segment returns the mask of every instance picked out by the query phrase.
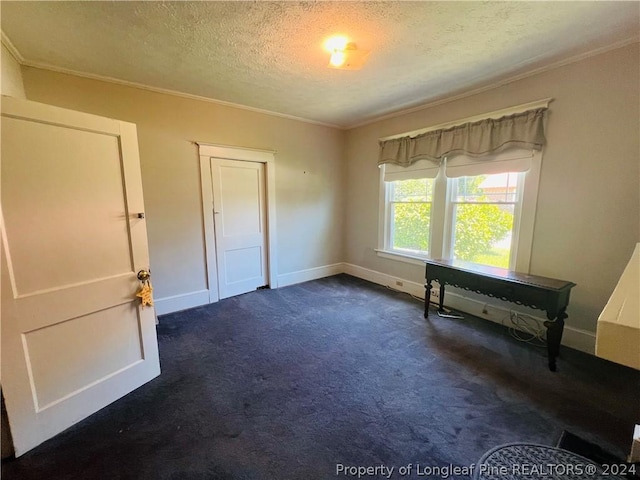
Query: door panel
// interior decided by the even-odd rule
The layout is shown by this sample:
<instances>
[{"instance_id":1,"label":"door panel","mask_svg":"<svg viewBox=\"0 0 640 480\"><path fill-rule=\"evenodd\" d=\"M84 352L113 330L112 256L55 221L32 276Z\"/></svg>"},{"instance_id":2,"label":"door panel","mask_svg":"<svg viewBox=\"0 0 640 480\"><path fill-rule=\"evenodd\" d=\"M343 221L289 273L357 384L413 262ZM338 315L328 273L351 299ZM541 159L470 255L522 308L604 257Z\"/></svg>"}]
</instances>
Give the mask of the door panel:
<instances>
[{"instance_id":1,"label":"door panel","mask_svg":"<svg viewBox=\"0 0 640 480\"><path fill-rule=\"evenodd\" d=\"M136 277L137 270L148 269L148 252L145 220L136 214L144 211L135 125L21 100L2 98L2 383L16 454L21 454L160 374L153 307L142 308L136 294L139 284Z\"/></svg>"},{"instance_id":2,"label":"door panel","mask_svg":"<svg viewBox=\"0 0 640 480\"><path fill-rule=\"evenodd\" d=\"M225 213L221 216L223 233L226 237L239 236L255 234L262 235L262 202L260 196L262 190L261 185L262 179L261 164L250 163L248 169L246 165L220 165L220 192L221 210ZM244 162L236 162L241 164Z\"/></svg>"},{"instance_id":3,"label":"door panel","mask_svg":"<svg viewBox=\"0 0 640 480\"><path fill-rule=\"evenodd\" d=\"M143 354L140 335L140 326L136 308L130 302L110 309L100 311L24 333L23 338L25 358L30 368L32 388L37 411L40 411L74 393L142 360ZM70 343L74 344L74 348L69 348Z\"/></svg>"},{"instance_id":4,"label":"door panel","mask_svg":"<svg viewBox=\"0 0 640 480\"><path fill-rule=\"evenodd\" d=\"M226 280L226 284L234 284L250 278L257 278L261 279L263 274L262 265L262 249L258 246L252 247L225 251L225 263L227 267L225 270Z\"/></svg>"},{"instance_id":5,"label":"door panel","mask_svg":"<svg viewBox=\"0 0 640 480\"><path fill-rule=\"evenodd\" d=\"M264 167L263 163L211 158L211 169L213 186L214 216L219 297L224 298L248 292L266 284L267 270L266 253Z\"/></svg>"},{"instance_id":6,"label":"door panel","mask_svg":"<svg viewBox=\"0 0 640 480\"><path fill-rule=\"evenodd\" d=\"M3 201L7 239L11 249L9 253L12 267L10 271L18 297L43 290L90 281L98 277L108 277L132 271L129 246L118 138L111 135L95 132L86 132L57 125L49 125L21 119L6 118L2 123L3 136L12 140L3 146L2 157L21 158L21 162L8 162L2 166L2 175L8 178L3 184ZM57 259L62 251L65 257L64 268L60 268ZM25 164L38 167L25 169Z\"/></svg>"}]
</instances>

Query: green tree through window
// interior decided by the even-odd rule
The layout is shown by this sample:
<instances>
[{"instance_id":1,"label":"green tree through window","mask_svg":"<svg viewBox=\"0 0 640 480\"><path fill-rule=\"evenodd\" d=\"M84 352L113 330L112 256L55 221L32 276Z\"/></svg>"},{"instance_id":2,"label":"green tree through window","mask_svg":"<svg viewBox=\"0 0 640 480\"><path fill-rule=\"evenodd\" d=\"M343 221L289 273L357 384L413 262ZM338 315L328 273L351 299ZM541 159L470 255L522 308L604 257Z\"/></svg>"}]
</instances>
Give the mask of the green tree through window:
<instances>
[{"instance_id":1,"label":"green tree through window","mask_svg":"<svg viewBox=\"0 0 640 480\"><path fill-rule=\"evenodd\" d=\"M471 177L462 177L456 180L453 219L453 252L456 259L506 268L509 267L510 248L499 244L512 233L514 219L515 185L495 188L488 194L482 186L488 175ZM432 179L399 180L394 182L390 203L392 232L391 245L394 250L401 250L426 255L429 250L429 243L434 183Z\"/></svg>"},{"instance_id":2,"label":"green tree through window","mask_svg":"<svg viewBox=\"0 0 640 480\"><path fill-rule=\"evenodd\" d=\"M492 193L488 194L482 186L489 176L482 175L471 177L463 177L457 180L457 189L454 207L454 257L461 260L506 268L509 267L510 248L495 245L504 240L513 230L515 191L507 184L503 187L494 188ZM501 202L500 204L488 202Z\"/></svg>"},{"instance_id":3,"label":"green tree through window","mask_svg":"<svg viewBox=\"0 0 640 480\"><path fill-rule=\"evenodd\" d=\"M393 233L392 244L394 249L405 250L426 255L429 249L429 240L431 216L431 205L433 193L433 179L411 179L394 182L393 194L391 204L392 209Z\"/></svg>"}]
</instances>

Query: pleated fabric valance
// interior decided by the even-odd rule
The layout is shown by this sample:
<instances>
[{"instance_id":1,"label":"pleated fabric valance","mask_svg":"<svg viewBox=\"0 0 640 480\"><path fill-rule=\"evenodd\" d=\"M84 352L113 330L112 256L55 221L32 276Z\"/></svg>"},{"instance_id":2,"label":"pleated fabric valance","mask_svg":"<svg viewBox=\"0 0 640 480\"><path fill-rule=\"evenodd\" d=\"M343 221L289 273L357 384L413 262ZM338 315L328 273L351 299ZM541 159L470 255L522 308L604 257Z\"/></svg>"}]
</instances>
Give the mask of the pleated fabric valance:
<instances>
[{"instance_id":1,"label":"pleated fabric valance","mask_svg":"<svg viewBox=\"0 0 640 480\"><path fill-rule=\"evenodd\" d=\"M419 160L425 160L439 165L442 159L457 154L463 154L470 157L478 157L499 152L512 146L536 150L541 150L545 142L544 131L544 118L547 108L545 107L505 116L495 119L488 119L462 124L449 128L432 131L412 137L401 137L380 142L378 165L391 164L407 167Z\"/></svg>"}]
</instances>

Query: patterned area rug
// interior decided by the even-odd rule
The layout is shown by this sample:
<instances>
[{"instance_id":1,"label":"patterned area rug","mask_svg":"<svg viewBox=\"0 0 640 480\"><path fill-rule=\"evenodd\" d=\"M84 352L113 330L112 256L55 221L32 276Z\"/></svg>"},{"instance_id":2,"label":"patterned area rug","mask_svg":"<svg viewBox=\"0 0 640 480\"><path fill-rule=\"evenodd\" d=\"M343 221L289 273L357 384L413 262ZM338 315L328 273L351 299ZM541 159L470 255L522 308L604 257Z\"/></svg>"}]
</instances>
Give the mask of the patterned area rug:
<instances>
[{"instance_id":1,"label":"patterned area rug","mask_svg":"<svg viewBox=\"0 0 640 480\"><path fill-rule=\"evenodd\" d=\"M549 446L525 443L512 443L496 447L485 453L475 468L473 478L480 480L515 480L532 479L559 480L595 480L600 479L621 480L625 477L615 475L615 473L625 473L613 470L611 465L601 466L586 458L569 451Z\"/></svg>"}]
</instances>

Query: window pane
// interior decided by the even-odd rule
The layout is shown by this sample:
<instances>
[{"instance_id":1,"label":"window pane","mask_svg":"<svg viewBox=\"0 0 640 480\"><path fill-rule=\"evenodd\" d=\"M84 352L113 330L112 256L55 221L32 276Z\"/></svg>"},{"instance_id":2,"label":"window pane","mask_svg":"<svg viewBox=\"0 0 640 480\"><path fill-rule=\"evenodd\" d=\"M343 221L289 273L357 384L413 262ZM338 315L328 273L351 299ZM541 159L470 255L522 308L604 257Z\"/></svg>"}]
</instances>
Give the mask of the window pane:
<instances>
[{"instance_id":1,"label":"window pane","mask_svg":"<svg viewBox=\"0 0 640 480\"><path fill-rule=\"evenodd\" d=\"M518 173L511 172L491 175L482 175L470 177L460 177L456 183L456 201L463 202L513 202L517 201L517 185Z\"/></svg>"},{"instance_id":2,"label":"window pane","mask_svg":"<svg viewBox=\"0 0 640 480\"><path fill-rule=\"evenodd\" d=\"M391 240L393 250L403 250L409 253L413 253L426 255L428 251L431 207L431 203L395 203L391 205L392 209L392 227L393 237Z\"/></svg>"},{"instance_id":3,"label":"window pane","mask_svg":"<svg viewBox=\"0 0 640 480\"><path fill-rule=\"evenodd\" d=\"M393 184L393 192L392 201L413 202L430 202L432 199L434 179L411 179L409 180L401 180L392 182Z\"/></svg>"},{"instance_id":4,"label":"window pane","mask_svg":"<svg viewBox=\"0 0 640 480\"><path fill-rule=\"evenodd\" d=\"M470 204L459 204L454 206L454 258L462 260L487 265L505 268L509 268L509 261L511 250L511 243L514 215L514 205Z\"/></svg>"}]
</instances>

